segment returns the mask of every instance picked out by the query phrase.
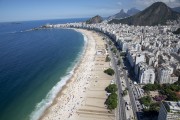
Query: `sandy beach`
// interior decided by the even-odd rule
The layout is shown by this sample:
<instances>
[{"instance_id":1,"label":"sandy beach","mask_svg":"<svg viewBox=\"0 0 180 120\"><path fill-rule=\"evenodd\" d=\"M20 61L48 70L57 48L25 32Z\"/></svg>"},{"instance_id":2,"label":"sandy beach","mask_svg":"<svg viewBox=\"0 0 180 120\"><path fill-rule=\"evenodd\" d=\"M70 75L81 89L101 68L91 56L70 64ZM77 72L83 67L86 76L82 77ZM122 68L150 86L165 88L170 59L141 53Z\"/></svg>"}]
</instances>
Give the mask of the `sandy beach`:
<instances>
[{"instance_id":1,"label":"sandy beach","mask_svg":"<svg viewBox=\"0 0 180 120\"><path fill-rule=\"evenodd\" d=\"M110 113L109 113L104 104L105 101L107 97L104 89L107 87L114 78L111 76L106 75L103 71L111 66L109 62L105 62L105 60L107 53L105 49L105 44L106 42L104 41L102 36L98 35L98 33L91 31L79 29L75 29L78 31L84 34L87 38L87 45L84 53L82 57L81 61L78 66L75 70L73 75L71 78L59 93L55 99L53 103L44 113L40 120L111 120L115 118L114 112Z\"/></svg>"}]
</instances>

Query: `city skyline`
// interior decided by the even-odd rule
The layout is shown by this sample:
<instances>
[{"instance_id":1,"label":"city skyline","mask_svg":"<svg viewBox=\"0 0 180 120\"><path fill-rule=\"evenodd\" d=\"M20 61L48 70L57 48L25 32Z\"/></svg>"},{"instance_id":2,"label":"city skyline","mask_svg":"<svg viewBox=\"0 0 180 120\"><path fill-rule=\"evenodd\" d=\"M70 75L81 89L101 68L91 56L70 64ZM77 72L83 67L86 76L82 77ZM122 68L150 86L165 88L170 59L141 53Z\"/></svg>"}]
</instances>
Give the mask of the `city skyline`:
<instances>
[{"instance_id":1,"label":"city skyline","mask_svg":"<svg viewBox=\"0 0 180 120\"><path fill-rule=\"evenodd\" d=\"M91 17L98 14L104 17L107 17L116 13L123 9L126 11L129 9L134 7L138 9L142 10L150 5L155 2L160 1L164 2L169 6L171 7L175 7L180 6L180 2L177 0L125 0L97 0L99 1L91 0L92 1L84 0L77 0L75 1L71 0L61 1L55 0L51 1L47 0L41 1L43 0L33 0L29 1L25 0L16 0L12 1L8 0L1 0L0 3L0 22L21 21L34 20L53 19L74 18L84 18Z\"/></svg>"},{"instance_id":2,"label":"city skyline","mask_svg":"<svg viewBox=\"0 0 180 120\"><path fill-rule=\"evenodd\" d=\"M0 100L0 120L88 120L144 120L148 119L157 120L179 120L180 116L180 0L11 0L0 0L0 58L0 84L1 95Z\"/></svg>"}]
</instances>

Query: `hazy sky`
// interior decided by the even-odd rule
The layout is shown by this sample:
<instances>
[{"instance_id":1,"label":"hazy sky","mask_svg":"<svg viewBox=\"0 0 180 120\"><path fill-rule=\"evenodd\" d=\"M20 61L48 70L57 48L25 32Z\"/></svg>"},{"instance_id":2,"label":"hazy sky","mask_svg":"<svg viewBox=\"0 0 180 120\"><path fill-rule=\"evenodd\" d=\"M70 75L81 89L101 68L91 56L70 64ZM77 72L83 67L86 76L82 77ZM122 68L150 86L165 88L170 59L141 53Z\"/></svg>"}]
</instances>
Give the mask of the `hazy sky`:
<instances>
[{"instance_id":1,"label":"hazy sky","mask_svg":"<svg viewBox=\"0 0 180 120\"><path fill-rule=\"evenodd\" d=\"M173 7L180 6L180 0L0 0L0 22L5 21L16 21L33 20L48 19L69 18L82 18L91 17L98 14L104 17L114 14L120 11L122 8L126 10L130 8L135 7L141 10L152 4L153 2L158 1L162 1L166 3L171 7Z\"/></svg>"}]
</instances>

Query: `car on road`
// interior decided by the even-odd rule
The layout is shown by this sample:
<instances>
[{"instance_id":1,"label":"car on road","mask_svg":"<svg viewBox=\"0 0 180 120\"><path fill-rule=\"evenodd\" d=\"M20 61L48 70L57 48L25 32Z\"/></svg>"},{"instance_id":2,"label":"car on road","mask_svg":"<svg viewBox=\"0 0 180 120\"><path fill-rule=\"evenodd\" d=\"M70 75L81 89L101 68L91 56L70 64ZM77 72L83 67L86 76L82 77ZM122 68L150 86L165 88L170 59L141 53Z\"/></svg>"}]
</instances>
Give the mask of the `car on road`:
<instances>
[{"instance_id":1,"label":"car on road","mask_svg":"<svg viewBox=\"0 0 180 120\"><path fill-rule=\"evenodd\" d=\"M125 65L123 68L124 69L126 69Z\"/></svg>"},{"instance_id":2,"label":"car on road","mask_svg":"<svg viewBox=\"0 0 180 120\"><path fill-rule=\"evenodd\" d=\"M127 101L126 100L125 105L129 105Z\"/></svg>"}]
</instances>

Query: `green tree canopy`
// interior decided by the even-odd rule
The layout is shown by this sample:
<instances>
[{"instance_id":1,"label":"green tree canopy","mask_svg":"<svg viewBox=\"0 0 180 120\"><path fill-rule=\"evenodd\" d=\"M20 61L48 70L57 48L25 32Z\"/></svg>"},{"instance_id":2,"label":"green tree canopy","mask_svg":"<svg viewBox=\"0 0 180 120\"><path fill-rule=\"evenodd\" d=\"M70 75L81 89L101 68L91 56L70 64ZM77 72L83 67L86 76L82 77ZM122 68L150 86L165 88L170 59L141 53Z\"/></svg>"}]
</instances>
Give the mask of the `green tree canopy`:
<instances>
[{"instance_id":1,"label":"green tree canopy","mask_svg":"<svg viewBox=\"0 0 180 120\"><path fill-rule=\"evenodd\" d=\"M106 88L105 90L109 93L115 93L118 89L117 90L117 85L115 84L111 84L107 87Z\"/></svg>"},{"instance_id":2,"label":"green tree canopy","mask_svg":"<svg viewBox=\"0 0 180 120\"><path fill-rule=\"evenodd\" d=\"M110 68L106 69L108 70L104 70L104 74L105 73L111 76L115 74L114 70Z\"/></svg>"},{"instance_id":3,"label":"green tree canopy","mask_svg":"<svg viewBox=\"0 0 180 120\"><path fill-rule=\"evenodd\" d=\"M150 96L146 96L141 98L140 99L141 104L143 104L148 107L150 106L151 102L151 97Z\"/></svg>"},{"instance_id":4,"label":"green tree canopy","mask_svg":"<svg viewBox=\"0 0 180 120\"><path fill-rule=\"evenodd\" d=\"M107 54L106 59L105 61L108 62L112 59L110 58Z\"/></svg>"},{"instance_id":5,"label":"green tree canopy","mask_svg":"<svg viewBox=\"0 0 180 120\"><path fill-rule=\"evenodd\" d=\"M115 93L111 93L113 94L110 94L105 102L105 104L106 104L108 109L112 110L116 108L117 106L117 94Z\"/></svg>"}]
</instances>

